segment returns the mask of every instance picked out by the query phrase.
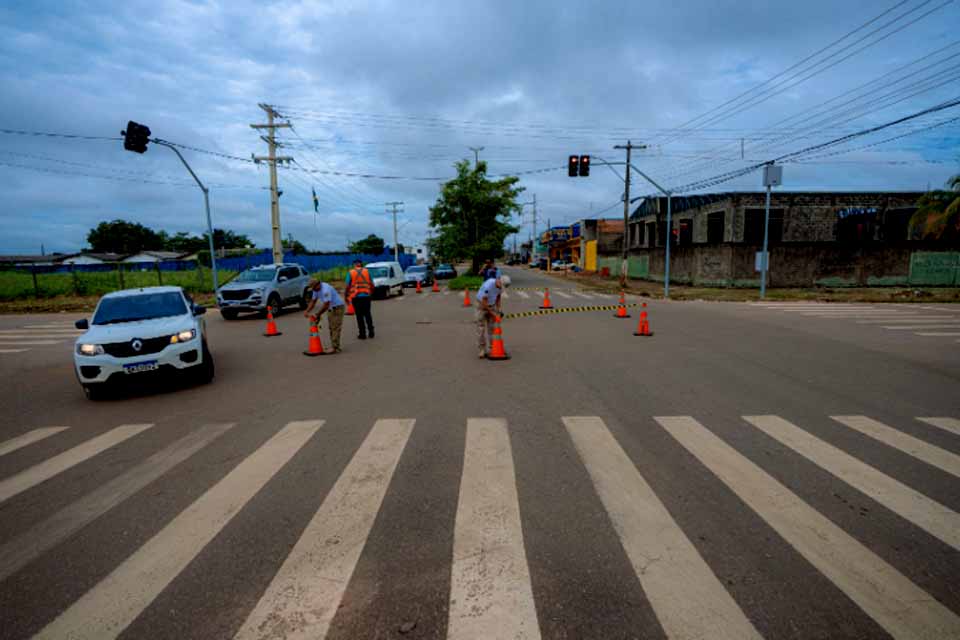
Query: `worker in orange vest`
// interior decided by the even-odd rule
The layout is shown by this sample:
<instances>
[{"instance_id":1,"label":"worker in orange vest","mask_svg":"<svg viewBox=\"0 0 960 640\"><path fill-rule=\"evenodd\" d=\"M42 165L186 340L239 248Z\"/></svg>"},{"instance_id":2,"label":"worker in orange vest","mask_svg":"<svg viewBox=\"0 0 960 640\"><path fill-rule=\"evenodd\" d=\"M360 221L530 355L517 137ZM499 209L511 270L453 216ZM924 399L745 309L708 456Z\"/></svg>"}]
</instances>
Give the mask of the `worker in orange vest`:
<instances>
[{"instance_id":1,"label":"worker in orange vest","mask_svg":"<svg viewBox=\"0 0 960 640\"><path fill-rule=\"evenodd\" d=\"M371 311L371 302L374 288L373 281L368 270L364 268L361 260L354 260L354 267L347 275L345 294L348 300L352 300L358 326L358 339L365 340L368 334L371 339L375 338L374 326Z\"/></svg>"}]
</instances>

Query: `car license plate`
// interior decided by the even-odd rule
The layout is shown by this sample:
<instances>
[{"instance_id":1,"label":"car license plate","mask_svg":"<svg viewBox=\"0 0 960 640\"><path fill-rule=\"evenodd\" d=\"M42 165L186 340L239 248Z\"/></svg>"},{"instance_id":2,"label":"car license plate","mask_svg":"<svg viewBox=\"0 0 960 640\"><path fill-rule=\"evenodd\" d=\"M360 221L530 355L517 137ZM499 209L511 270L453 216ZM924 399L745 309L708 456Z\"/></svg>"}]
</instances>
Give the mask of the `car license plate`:
<instances>
[{"instance_id":1,"label":"car license plate","mask_svg":"<svg viewBox=\"0 0 960 640\"><path fill-rule=\"evenodd\" d=\"M137 373L157 370L159 366L157 361L146 361L148 362L143 362L128 364L124 365L124 370L126 374L132 374Z\"/></svg>"}]
</instances>

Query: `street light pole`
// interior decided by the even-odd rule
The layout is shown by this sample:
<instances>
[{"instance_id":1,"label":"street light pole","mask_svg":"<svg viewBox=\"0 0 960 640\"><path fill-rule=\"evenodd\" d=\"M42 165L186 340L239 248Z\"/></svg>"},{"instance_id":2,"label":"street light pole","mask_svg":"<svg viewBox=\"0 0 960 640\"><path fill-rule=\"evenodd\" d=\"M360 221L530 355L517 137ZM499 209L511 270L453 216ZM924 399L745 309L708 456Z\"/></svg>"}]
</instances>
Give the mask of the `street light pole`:
<instances>
[{"instance_id":1,"label":"street light pole","mask_svg":"<svg viewBox=\"0 0 960 640\"><path fill-rule=\"evenodd\" d=\"M163 140L156 138L151 140L155 144L171 149L178 157L199 186L203 193L205 205L206 218L208 233L209 247L211 259L212 277L215 300L217 291L219 287L213 236L213 231L209 203L208 189L203 184L179 151L174 145Z\"/></svg>"}]
</instances>

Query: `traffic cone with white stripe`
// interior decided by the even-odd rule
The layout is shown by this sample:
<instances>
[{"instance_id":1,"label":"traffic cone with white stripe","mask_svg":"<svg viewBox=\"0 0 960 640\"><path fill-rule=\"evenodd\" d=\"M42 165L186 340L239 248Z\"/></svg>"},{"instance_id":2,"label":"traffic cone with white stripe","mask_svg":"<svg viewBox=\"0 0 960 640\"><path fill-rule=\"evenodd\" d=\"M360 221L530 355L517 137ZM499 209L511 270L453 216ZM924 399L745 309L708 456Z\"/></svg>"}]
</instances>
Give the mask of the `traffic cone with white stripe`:
<instances>
[{"instance_id":1,"label":"traffic cone with white stripe","mask_svg":"<svg viewBox=\"0 0 960 640\"><path fill-rule=\"evenodd\" d=\"M653 336L653 333L650 328L646 309L647 305L645 301L642 305L642 309L637 329L633 335L647 337Z\"/></svg>"},{"instance_id":2,"label":"traffic cone with white stripe","mask_svg":"<svg viewBox=\"0 0 960 640\"><path fill-rule=\"evenodd\" d=\"M266 330L263 335L266 337L273 337L278 336L282 334L278 329L274 319L272 311L272 307L268 306L267 309L267 323Z\"/></svg>"},{"instance_id":3,"label":"traffic cone with white stripe","mask_svg":"<svg viewBox=\"0 0 960 640\"><path fill-rule=\"evenodd\" d=\"M545 287L544 292L544 298L542 303L539 309L550 309L554 308L550 299L549 294L549 289Z\"/></svg>"},{"instance_id":4,"label":"traffic cone with white stripe","mask_svg":"<svg viewBox=\"0 0 960 640\"><path fill-rule=\"evenodd\" d=\"M491 337L491 347L490 351L487 355L487 359L494 360L506 360L511 358L505 351L502 338L502 330L500 325L501 321L501 316L497 315L494 322L494 326Z\"/></svg>"},{"instance_id":5,"label":"traffic cone with white stripe","mask_svg":"<svg viewBox=\"0 0 960 640\"><path fill-rule=\"evenodd\" d=\"M308 350L303 352L304 355L312 357L325 355L324 349L319 334L319 326L313 323L316 319L311 315L311 323L308 342Z\"/></svg>"},{"instance_id":6,"label":"traffic cone with white stripe","mask_svg":"<svg viewBox=\"0 0 960 640\"><path fill-rule=\"evenodd\" d=\"M622 319L631 317L627 312L626 306L625 295L622 290L620 297L617 310L614 316L616 318Z\"/></svg>"}]
</instances>

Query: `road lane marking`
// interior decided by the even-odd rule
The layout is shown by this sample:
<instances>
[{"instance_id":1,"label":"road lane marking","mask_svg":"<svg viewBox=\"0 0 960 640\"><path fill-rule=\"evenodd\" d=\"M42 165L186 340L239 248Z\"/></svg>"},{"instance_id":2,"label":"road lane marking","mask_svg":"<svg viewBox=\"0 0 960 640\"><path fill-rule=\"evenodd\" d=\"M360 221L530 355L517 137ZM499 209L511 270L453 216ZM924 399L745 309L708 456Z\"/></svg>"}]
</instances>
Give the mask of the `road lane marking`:
<instances>
[{"instance_id":1,"label":"road lane marking","mask_svg":"<svg viewBox=\"0 0 960 640\"><path fill-rule=\"evenodd\" d=\"M465 452L455 524L447 639L452 640L482 640L488 638L520 638L534 640L541 638L524 546L512 452L505 419L468 418Z\"/></svg>"},{"instance_id":2,"label":"road lane marking","mask_svg":"<svg viewBox=\"0 0 960 640\"><path fill-rule=\"evenodd\" d=\"M744 420L867 496L956 549L960 549L960 514L933 500L787 421L777 416L767 415L763 416L743 416Z\"/></svg>"},{"instance_id":3,"label":"road lane marking","mask_svg":"<svg viewBox=\"0 0 960 640\"><path fill-rule=\"evenodd\" d=\"M59 323L37 324L32 324L22 325L26 328L33 329L70 329L77 330L73 322L67 323Z\"/></svg>"},{"instance_id":4,"label":"road lane marking","mask_svg":"<svg viewBox=\"0 0 960 640\"><path fill-rule=\"evenodd\" d=\"M14 347L20 345L28 345L32 346L49 345L62 344L65 340L16 340L4 338L0 338L0 346L7 347Z\"/></svg>"},{"instance_id":5,"label":"road lane marking","mask_svg":"<svg viewBox=\"0 0 960 640\"><path fill-rule=\"evenodd\" d=\"M918 332L913 335L927 337L960 337L960 332Z\"/></svg>"},{"instance_id":6,"label":"road lane marking","mask_svg":"<svg viewBox=\"0 0 960 640\"><path fill-rule=\"evenodd\" d=\"M288 640L325 637L362 552L398 463L415 423L413 419L383 419L378 421L324 500L263 595L235 637L239 640L250 639L281 638Z\"/></svg>"},{"instance_id":7,"label":"road lane marking","mask_svg":"<svg viewBox=\"0 0 960 640\"><path fill-rule=\"evenodd\" d=\"M900 316L891 316L884 318L872 318L868 320L859 320L855 322L858 324L889 324L893 322L912 323L912 324L921 323L933 323L956 320L960 319L952 316L909 315L904 315Z\"/></svg>"},{"instance_id":8,"label":"road lane marking","mask_svg":"<svg viewBox=\"0 0 960 640\"><path fill-rule=\"evenodd\" d=\"M759 634L673 518L602 421L595 417L562 417L564 424L610 518L640 582L667 636L677 638L761 638Z\"/></svg>"},{"instance_id":9,"label":"road lane marking","mask_svg":"<svg viewBox=\"0 0 960 640\"><path fill-rule=\"evenodd\" d=\"M916 331L916 330L939 329L955 329L960 328L960 320L959 322L944 324L945 323L924 325L917 325L914 323L908 325L888 326L882 326L883 329L892 330L911 330Z\"/></svg>"},{"instance_id":10,"label":"road lane marking","mask_svg":"<svg viewBox=\"0 0 960 640\"><path fill-rule=\"evenodd\" d=\"M14 329L0 329L0 334L22 334L37 335L41 334L60 335L80 335L84 332L74 329L53 329L23 328L18 328Z\"/></svg>"},{"instance_id":11,"label":"road lane marking","mask_svg":"<svg viewBox=\"0 0 960 640\"><path fill-rule=\"evenodd\" d=\"M831 419L912 456L930 465L938 468L950 474L960 477L960 456L947 451L916 438L870 418L863 416L831 416Z\"/></svg>"},{"instance_id":12,"label":"road lane marking","mask_svg":"<svg viewBox=\"0 0 960 640\"><path fill-rule=\"evenodd\" d=\"M572 299L573 296L570 295L560 290L554 290L554 295L560 296L560 297L568 299Z\"/></svg>"},{"instance_id":13,"label":"road lane marking","mask_svg":"<svg viewBox=\"0 0 960 640\"><path fill-rule=\"evenodd\" d=\"M29 349L0 349L0 354L10 354L21 353L26 352L31 350Z\"/></svg>"},{"instance_id":14,"label":"road lane marking","mask_svg":"<svg viewBox=\"0 0 960 640\"><path fill-rule=\"evenodd\" d=\"M950 417L918 417L917 420L944 430L957 435L960 435L960 420Z\"/></svg>"},{"instance_id":15,"label":"road lane marking","mask_svg":"<svg viewBox=\"0 0 960 640\"><path fill-rule=\"evenodd\" d=\"M36 429L25 433L4 442L0 443L0 456L5 455L68 429L68 427L58 427L48 427Z\"/></svg>"},{"instance_id":16,"label":"road lane marking","mask_svg":"<svg viewBox=\"0 0 960 640\"><path fill-rule=\"evenodd\" d=\"M232 427L232 423L206 425L181 438L109 482L71 504L0 547L0 582L5 579L94 520L107 512L191 456Z\"/></svg>"},{"instance_id":17,"label":"road lane marking","mask_svg":"<svg viewBox=\"0 0 960 640\"><path fill-rule=\"evenodd\" d=\"M589 300L595 299L595 296L586 293L575 291L574 290L573 295L586 299L591 299Z\"/></svg>"},{"instance_id":18,"label":"road lane marking","mask_svg":"<svg viewBox=\"0 0 960 640\"><path fill-rule=\"evenodd\" d=\"M58 343L67 340L75 338L80 334L73 335L53 334L48 333L38 334L28 334L24 333L12 334L4 334L0 333L0 341L23 343L29 340L53 340Z\"/></svg>"},{"instance_id":19,"label":"road lane marking","mask_svg":"<svg viewBox=\"0 0 960 640\"><path fill-rule=\"evenodd\" d=\"M152 427L152 423L122 425L84 442L45 461L29 468L0 482L0 503L47 480L64 471Z\"/></svg>"},{"instance_id":20,"label":"road lane marking","mask_svg":"<svg viewBox=\"0 0 960 640\"><path fill-rule=\"evenodd\" d=\"M525 299L529 299L531 297L530 296L527 292L523 291L517 291L516 293L521 297Z\"/></svg>"},{"instance_id":21,"label":"road lane marking","mask_svg":"<svg viewBox=\"0 0 960 640\"><path fill-rule=\"evenodd\" d=\"M41 631L35 638L101 639L117 637L201 551L266 483L294 456L322 425L323 421L291 422L240 463L221 480L182 512L113 571Z\"/></svg>"},{"instance_id":22,"label":"road lane marking","mask_svg":"<svg viewBox=\"0 0 960 640\"><path fill-rule=\"evenodd\" d=\"M682 416L654 418L666 431L722 481L802 556L829 579L892 636L899 638L937 638L960 637L960 618L868 549L694 419Z\"/></svg>"}]
</instances>

